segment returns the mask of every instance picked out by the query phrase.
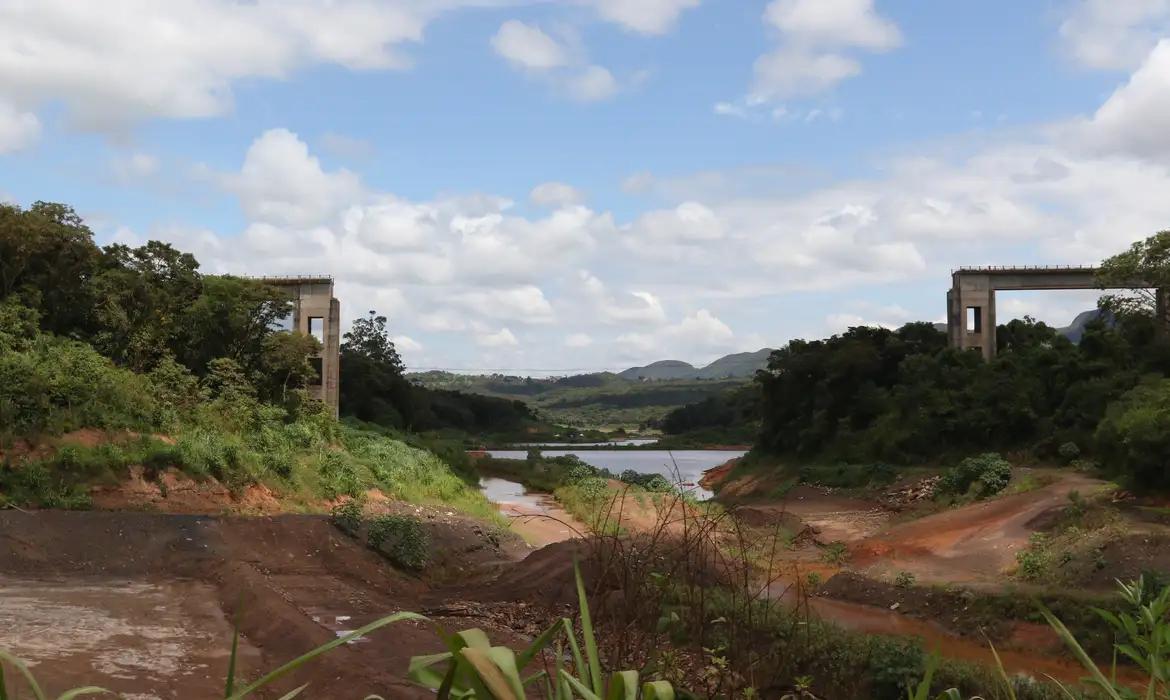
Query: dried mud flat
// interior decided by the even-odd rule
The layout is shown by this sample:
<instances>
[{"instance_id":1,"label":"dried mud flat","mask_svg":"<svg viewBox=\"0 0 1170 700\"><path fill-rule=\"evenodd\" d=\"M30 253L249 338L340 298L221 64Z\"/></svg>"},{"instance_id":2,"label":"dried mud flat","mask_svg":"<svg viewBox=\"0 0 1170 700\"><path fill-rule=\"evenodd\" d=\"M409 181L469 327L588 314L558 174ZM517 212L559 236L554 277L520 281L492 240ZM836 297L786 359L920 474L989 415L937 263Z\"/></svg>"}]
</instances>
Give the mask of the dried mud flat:
<instances>
[{"instance_id":1,"label":"dried mud flat","mask_svg":"<svg viewBox=\"0 0 1170 700\"><path fill-rule=\"evenodd\" d=\"M254 678L311 649L382 616L403 610L422 611L440 601L449 606L457 601L422 580L398 572L375 553L336 530L325 517L297 515L246 518L115 512L0 512L0 647L28 660L50 692L86 684L102 685L132 700L208 697L221 695L227 669L234 611L240 610L242 676ZM434 695L409 684L404 677L411 656L442 650L432 626L424 623L399 623L327 655L258 697L276 697L308 681L318 697L376 693L388 698L426 698ZM445 621L440 610L436 622L455 628L479 625L500 643L522 643L523 636L489 618L469 621L465 612ZM476 590L470 570L461 578L463 592ZM506 610L495 618L509 620ZM451 546L468 547L460 539Z\"/></svg>"}]
</instances>

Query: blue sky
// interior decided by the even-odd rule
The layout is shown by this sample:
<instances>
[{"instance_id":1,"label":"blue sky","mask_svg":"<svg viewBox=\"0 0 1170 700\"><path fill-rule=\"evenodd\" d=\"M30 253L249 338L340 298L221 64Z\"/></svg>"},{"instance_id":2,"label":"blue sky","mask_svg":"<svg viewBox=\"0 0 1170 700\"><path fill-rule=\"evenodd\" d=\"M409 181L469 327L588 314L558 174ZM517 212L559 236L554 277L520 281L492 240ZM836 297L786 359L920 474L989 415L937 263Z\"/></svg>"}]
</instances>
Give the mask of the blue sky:
<instances>
[{"instance_id":1,"label":"blue sky","mask_svg":"<svg viewBox=\"0 0 1170 700\"><path fill-rule=\"evenodd\" d=\"M941 319L950 268L963 264L1090 263L1164 227L1170 215L1170 0L1062 0L969 3L866 0L266 0L112 0L102 3L0 1L0 104L0 199L26 205L38 199L69 202L85 216L101 242L164 239L195 252L208 272L334 274L347 318L374 308L390 316L404 358L415 368L611 369L668 357L700 363L726 353L830 334L852 325ZM1000 317L1031 314L1060 325L1094 302L1090 294L1001 296Z\"/></svg>"}]
</instances>

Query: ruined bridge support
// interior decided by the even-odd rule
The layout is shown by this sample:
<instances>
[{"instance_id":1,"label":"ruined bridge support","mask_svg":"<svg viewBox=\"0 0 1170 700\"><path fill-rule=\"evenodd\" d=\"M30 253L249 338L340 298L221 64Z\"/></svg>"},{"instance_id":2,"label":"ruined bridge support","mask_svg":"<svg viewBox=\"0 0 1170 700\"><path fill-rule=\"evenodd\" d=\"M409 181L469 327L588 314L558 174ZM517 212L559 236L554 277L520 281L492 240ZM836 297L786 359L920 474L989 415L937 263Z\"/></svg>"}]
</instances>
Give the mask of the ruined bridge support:
<instances>
[{"instance_id":1,"label":"ruined bridge support","mask_svg":"<svg viewBox=\"0 0 1170 700\"><path fill-rule=\"evenodd\" d=\"M947 293L949 342L951 347L963 349L980 349L984 358L989 360L997 354L995 292L1002 290L1009 291L1095 289L1099 288L1094 267L987 267L983 268L962 268L953 272L952 287ZM1170 311L1170 289L1157 289L1157 316L1166 331ZM1148 289L1150 285L1135 283L1127 288L1136 289Z\"/></svg>"},{"instance_id":2,"label":"ruined bridge support","mask_svg":"<svg viewBox=\"0 0 1170 700\"><path fill-rule=\"evenodd\" d=\"M339 301L334 296L334 279L327 276L289 276L285 277L260 277L261 281L286 291L293 305L291 318L285 320L288 330L314 336L322 345L322 351L311 360L319 380L308 387L310 394L325 403L335 418L339 413L339 379L341 322Z\"/></svg>"}]
</instances>

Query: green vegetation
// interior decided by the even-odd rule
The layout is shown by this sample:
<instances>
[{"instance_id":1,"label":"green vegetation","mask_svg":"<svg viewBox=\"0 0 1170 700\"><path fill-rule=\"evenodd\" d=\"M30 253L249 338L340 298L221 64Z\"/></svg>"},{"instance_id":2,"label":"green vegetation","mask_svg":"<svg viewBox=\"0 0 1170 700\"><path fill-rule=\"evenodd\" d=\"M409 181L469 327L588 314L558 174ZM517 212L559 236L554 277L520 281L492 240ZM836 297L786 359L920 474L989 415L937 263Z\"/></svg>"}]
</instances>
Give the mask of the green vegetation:
<instances>
[{"instance_id":1,"label":"green vegetation","mask_svg":"<svg viewBox=\"0 0 1170 700\"><path fill-rule=\"evenodd\" d=\"M456 697L485 700L524 700L530 696L528 688L535 686L535 696L551 700L599 700L603 698L618 700L674 700L676 694L671 682L659 679L641 683L637 669L607 673L602 670L603 657L598 645L580 571L575 563L574 569L579 609L581 633L579 639L570 618L559 619L519 654L507 647L493 645L481 629L468 629L444 638L448 652L412 658L409 673L412 680L437 692L440 700ZM526 668L534 663L554 643L553 668L525 675ZM566 656L572 660L571 668L565 663Z\"/></svg>"},{"instance_id":2,"label":"green vegetation","mask_svg":"<svg viewBox=\"0 0 1170 700\"><path fill-rule=\"evenodd\" d=\"M409 379L427 388L463 392L522 402L539 415L571 429L560 433L560 440L601 439L626 432L657 429L665 416L674 409L745 386L748 380L707 380L685 379L641 382L622 378L609 372L556 378L538 378L501 375L473 376L439 372L408 374Z\"/></svg>"},{"instance_id":3,"label":"green vegetation","mask_svg":"<svg viewBox=\"0 0 1170 700\"><path fill-rule=\"evenodd\" d=\"M257 280L201 275L195 258L156 241L135 249L119 245L97 248L88 228L67 206L39 203L26 210L0 204L0 501L21 506L87 508L90 484L117 482L136 466L150 479L171 467L197 480L216 479L238 494L251 485L266 486L281 497L310 506L323 500L357 496L374 487L398 499L421 503L443 503L489 518L499 517L477 489L465 457L448 464L435 455L386 435L337 423L304 389L316 377L309 358L321 348L313 337L277 330L277 321L291 313L291 304L283 291ZM371 362L388 360L393 351L384 327L373 320L345 338L353 357L369 354ZM90 433L78 441L60 437L84 429Z\"/></svg>"},{"instance_id":4,"label":"green vegetation","mask_svg":"<svg viewBox=\"0 0 1170 700\"><path fill-rule=\"evenodd\" d=\"M1012 465L996 453L988 453L973 457L966 458L958 465L943 473L935 492L941 495L964 495L977 500L992 496L1003 490L1011 479Z\"/></svg>"},{"instance_id":5,"label":"green vegetation","mask_svg":"<svg viewBox=\"0 0 1170 700\"><path fill-rule=\"evenodd\" d=\"M757 450L769 455L862 463L877 460L903 465L958 458L979 450L1024 451L1036 458L1081 464L1086 456L1098 459L1107 472L1129 479L1136 488L1167 486L1165 464L1170 454L1170 380L1170 343L1158 331L1149 294L1103 298L1103 318L1088 325L1080 344L1073 344L1046 325L1030 319L1012 321L998 329L999 355L987 363L977 353L948 349L945 335L929 324L913 323L896 330L860 327L822 341L793 341L772 355L767 371L758 375L762 420ZM1103 263L1102 284L1123 279L1170 280L1170 232L1162 232ZM998 477L979 488L996 490Z\"/></svg>"}]
</instances>

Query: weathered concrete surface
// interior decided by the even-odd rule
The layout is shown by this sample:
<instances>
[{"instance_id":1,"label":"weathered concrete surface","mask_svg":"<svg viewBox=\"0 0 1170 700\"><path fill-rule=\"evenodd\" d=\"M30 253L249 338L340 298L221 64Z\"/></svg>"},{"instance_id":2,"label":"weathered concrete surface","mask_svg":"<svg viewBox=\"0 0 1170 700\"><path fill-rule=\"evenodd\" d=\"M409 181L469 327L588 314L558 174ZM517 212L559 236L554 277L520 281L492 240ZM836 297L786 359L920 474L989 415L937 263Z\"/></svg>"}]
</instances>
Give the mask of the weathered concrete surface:
<instances>
[{"instance_id":1,"label":"weathered concrete surface","mask_svg":"<svg viewBox=\"0 0 1170 700\"><path fill-rule=\"evenodd\" d=\"M962 268L952 273L952 287L947 293L948 319L948 334L951 347L963 349L980 349L984 358L990 360L997 352L996 331L996 291L1027 291L1093 289L1100 288L1096 267L985 267L980 268ZM1158 289L1158 315L1164 326L1167 322L1167 298L1170 290ZM1120 288L1137 289L1151 289L1153 285L1136 282ZM968 319L968 309L973 317Z\"/></svg>"},{"instance_id":2,"label":"weathered concrete surface","mask_svg":"<svg viewBox=\"0 0 1170 700\"><path fill-rule=\"evenodd\" d=\"M334 296L334 282L332 277L293 276L289 277L260 277L265 283L287 290L293 302L293 316L291 320L291 330L315 336L322 343L323 349L317 358L320 362L320 382L309 387L309 392L327 405L335 417L339 414L340 323L340 303Z\"/></svg>"}]
</instances>

